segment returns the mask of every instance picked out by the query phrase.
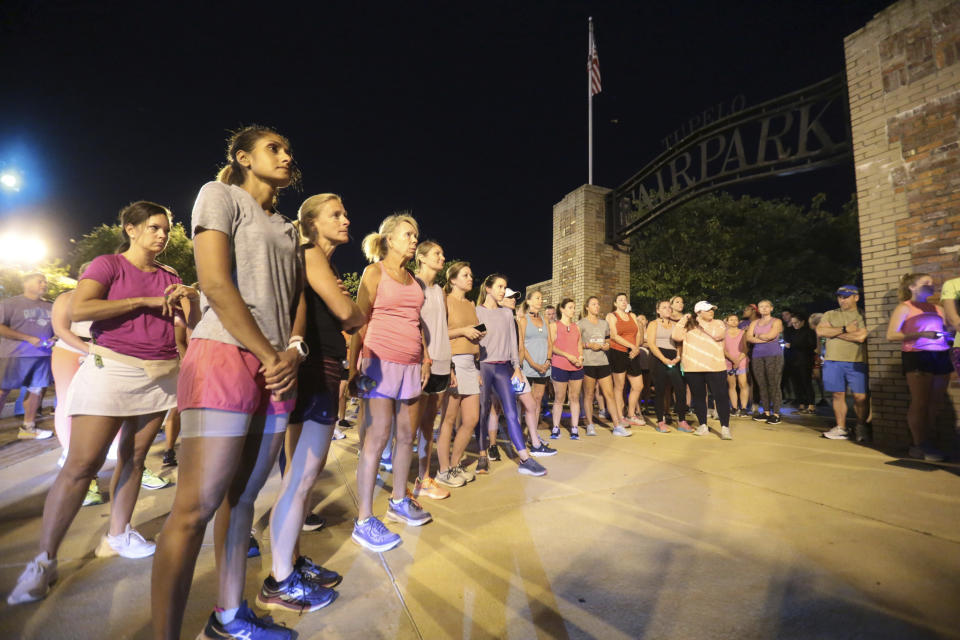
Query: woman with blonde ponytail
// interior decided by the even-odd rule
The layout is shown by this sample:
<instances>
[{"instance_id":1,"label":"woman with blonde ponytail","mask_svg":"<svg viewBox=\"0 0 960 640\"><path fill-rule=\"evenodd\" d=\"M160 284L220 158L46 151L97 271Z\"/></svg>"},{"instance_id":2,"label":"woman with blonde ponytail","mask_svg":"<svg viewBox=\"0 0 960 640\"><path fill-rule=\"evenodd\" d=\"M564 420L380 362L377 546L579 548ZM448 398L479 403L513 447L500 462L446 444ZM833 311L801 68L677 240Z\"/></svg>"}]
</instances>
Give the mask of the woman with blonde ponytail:
<instances>
[{"instance_id":1,"label":"woman with blonde ponytail","mask_svg":"<svg viewBox=\"0 0 960 640\"><path fill-rule=\"evenodd\" d=\"M938 412L943 402L952 367L949 355L949 344L946 338L944 324L944 311L941 306L927 301L935 292L932 276L924 273L915 273L902 276L899 289L900 303L893 311L887 328L887 340L901 343L902 369L907 381L911 399L907 414L907 422L914 443L909 450L910 457L934 461L944 460L944 454L935 447L932 441Z\"/></svg>"},{"instance_id":2,"label":"woman with blonde ponytail","mask_svg":"<svg viewBox=\"0 0 960 640\"><path fill-rule=\"evenodd\" d=\"M432 518L414 499L407 496L407 477L412 456L413 436L417 426L417 401L431 374L431 360L423 348L425 342L421 328L420 314L424 301L424 291L405 266L416 252L419 228L413 216L402 213L389 216L381 224L378 231L367 235L362 242L362 250L371 264L362 273L356 302L367 321L365 331L357 331L351 340L349 360L350 389L360 391L366 401L371 421L364 437L357 473L359 511L352 536L355 542L372 551L381 552L394 548L402 542L400 536L390 531L373 514L373 495L380 457L389 440L394 416L397 422L397 439L393 463L394 472L393 497L388 501L387 518L414 526L426 525ZM362 359L358 370L358 356Z\"/></svg>"}]
</instances>

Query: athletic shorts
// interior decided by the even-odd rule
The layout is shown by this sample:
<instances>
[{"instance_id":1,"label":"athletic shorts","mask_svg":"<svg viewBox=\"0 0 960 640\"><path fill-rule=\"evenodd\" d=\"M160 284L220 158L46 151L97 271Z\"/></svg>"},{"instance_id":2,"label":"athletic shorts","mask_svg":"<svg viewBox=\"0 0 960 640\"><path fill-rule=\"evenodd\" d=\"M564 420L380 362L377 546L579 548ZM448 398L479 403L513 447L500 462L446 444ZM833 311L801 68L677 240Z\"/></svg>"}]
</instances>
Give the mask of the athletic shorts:
<instances>
[{"instance_id":1,"label":"athletic shorts","mask_svg":"<svg viewBox=\"0 0 960 640\"><path fill-rule=\"evenodd\" d=\"M551 369L551 377L553 381L560 383L566 383L566 382L583 380L584 375L584 371L582 368L574 371L570 371L553 366Z\"/></svg>"},{"instance_id":2,"label":"athletic shorts","mask_svg":"<svg viewBox=\"0 0 960 640\"><path fill-rule=\"evenodd\" d=\"M542 376L536 377L530 376L526 376L527 381L532 385L545 385L550 382L551 379L550 376Z\"/></svg>"},{"instance_id":3,"label":"athletic shorts","mask_svg":"<svg viewBox=\"0 0 960 640\"><path fill-rule=\"evenodd\" d=\"M625 373L630 376L641 376L643 372L641 359L641 355L631 359L627 352L619 351L612 348L607 352L608 359L613 373Z\"/></svg>"},{"instance_id":4,"label":"athletic shorts","mask_svg":"<svg viewBox=\"0 0 960 640\"><path fill-rule=\"evenodd\" d=\"M946 349L939 351L907 351L901 353L902 367L903 374L914 372L919 372L939 375L950 374L953 370L953 366L951 362L949 353Z\"/></svg>"},{"instance_id":5,"label":"athletic shorts","mask_svg":"<svg viewBox=\"0 0 960 640\"><path fill-rule=\"evenodd\" d=\"M610 365L601 365L597 366L585 365L583 369L585 376L594 379L601 379L611 375L611 369Z\"/></svg>"},{"instance_id":6,"label":"athletic shorts","mask_svg":"<svg viewBox=\"0 0 960 640\"><path fill-rule=\"evenodd\" d=\"M431 374L426 385L421 393L431 395L443 393L449 386L450 378L450 374Z\"/></svg>"},{"instance_id":7,"label":"athletic shorts","mask_svg":"<svg viewBox=\"0 0 960 640\"><path fill-rule=\"evenodd\" d=\"M421 364L403 364L384 360L374 357L362 358L361 367L361 373L375 381L377 385L363 395L364 399L379 398L404 401L417 398L421 393Z\"/></svg>"},{"instance_id":8,"label":"athletic shorts","mask_svg":"<svg viewBox=\"0 0 960 640\"><path fill-rule=\"evenodd\" d=\"M457 387L451 387L451 390L461 396L477 395L480 391L479 376L479 372L474 354L460 354L452 356L452 362L457 382Z\"/></svg>"},{"instance_id":9,"label":"athletic shorts","mask_svg":"<svg viewBox=\"0 0 960 640\"><path fill-rule=\"evenodd\" d=\"M266 387L264 376L259 371L261 363L252 353L238 346L208 339L195 338L190 340L181 368L177 389L177 405L180 412L192 409L216 409L224 411L252 415L270 415L289 414L295 406L295 398L275 401Z\"/></svg>"},{"instance_id":10,"label":"athletic shorts","mask_svg":"<svg viewBox=\"0 0 960 640\"><path fill-rule=\"evenodd\" d=\"M744 368L732 369L728 369L726 373L729 375L739 375L746 374L747 372L747 367L742 367Z\"/></svg>"},{"instance_id":11,"label":"athletic shorts","mask_svg":"<svg viewBox=\"0 0 960 640\"><path fill-rule=\"evenodd\" d=\"M50 356L36 356L34 357L13 357L0 359L0 372L2 372L2 383L0 389L7 391L24 387L31 389L39 389L49 386L52 381L50 362Z\"/></svg>"},{"instance_id":12,"label":"athletic shorts","mask_svg":"<svg viewBox=\"0 0 960 640\"><path fill-rule=\"evenodd\" d=\"M298 383L296 403L289 419L289 423L301 423L311 421L330 426L337 421L339 404L339 392L342 370L342 360L321 356L317 358L310 358L301 365L298 374Z\"/></svg>"},{"instance_id":13,"label":"athletic shorts","mask_svg":"<svg viewBox=\"0 0 960 640\"><path fill-rule=\"evenodd\" d=\"M862 362L850 362L825 360L823 364L823 382L825 392L844 393L849 386L851 393L867 393L867 364Z\"/></svg>"}]
</instances>

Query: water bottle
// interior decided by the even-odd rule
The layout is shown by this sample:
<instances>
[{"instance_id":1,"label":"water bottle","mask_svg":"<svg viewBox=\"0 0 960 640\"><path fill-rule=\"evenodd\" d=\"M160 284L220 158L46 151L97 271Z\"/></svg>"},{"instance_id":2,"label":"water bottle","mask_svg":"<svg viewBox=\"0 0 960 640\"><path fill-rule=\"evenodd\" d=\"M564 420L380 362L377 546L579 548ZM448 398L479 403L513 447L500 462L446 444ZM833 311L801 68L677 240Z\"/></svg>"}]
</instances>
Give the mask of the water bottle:
<instances>
[{"instance_id":1,"label":"water bottle","mask_svg":"<svg viewBox=\"0 0 960 640\"><path fill-rule=\"evenodd\" d=\"M366 393L373 390L377 385L377 381L371 377L361 374L357 380L357 387L358 391L362 393Z\"/></svg>"},{"instance_id":2,"label":"water bottle","mask_svg":"<svg viewBox=\"0 0 960 640\"><path fill-rule=\"evenodd\" d=\"M524 380L520 377L511 377L511 383L513 390L517 393L522 392L525 386Z\"/></svg>"}]
</instances>

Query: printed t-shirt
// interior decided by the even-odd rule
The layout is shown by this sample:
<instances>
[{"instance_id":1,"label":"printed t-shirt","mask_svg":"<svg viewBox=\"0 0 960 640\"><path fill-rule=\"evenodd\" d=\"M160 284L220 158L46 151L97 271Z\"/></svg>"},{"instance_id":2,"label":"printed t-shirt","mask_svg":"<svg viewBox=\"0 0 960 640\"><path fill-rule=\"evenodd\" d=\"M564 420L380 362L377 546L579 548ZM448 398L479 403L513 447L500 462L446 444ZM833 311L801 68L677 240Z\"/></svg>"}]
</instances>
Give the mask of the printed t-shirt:
<instances>
[{"instance_id":1,"label":"printed t-shirt","mask_svg":"<svg viewBox=\"0 0 960 640\"><path fill-rule=\"evenodd\" d=\"M584 344L583 356L584 354L584 366L604 366L610 364L606 352L602 351L597 351L587 348L589 344L599 345L606 341L610 336L609 325L605 319L599 317L598 322L594 323L590 321L586 318L582 318L577 324L579 328Z\"/></svg>"},{"instance_id":2,"label":"printed t-shirt","mask_svg":"<svg viewBox=\"0 0 960 640\"><path fill-rule=\"evenodd\" d=\"M32 300L26 296L20 295L0 301L0 323L16 331L43 339L49 339L53 337L53 330L51 320L52 303L42 300ZM28 342L0 337L0 357L6 358L13 357L38 357L49 356L51 352L50 348L35 346Z\"/></svg>"}]
</instances>

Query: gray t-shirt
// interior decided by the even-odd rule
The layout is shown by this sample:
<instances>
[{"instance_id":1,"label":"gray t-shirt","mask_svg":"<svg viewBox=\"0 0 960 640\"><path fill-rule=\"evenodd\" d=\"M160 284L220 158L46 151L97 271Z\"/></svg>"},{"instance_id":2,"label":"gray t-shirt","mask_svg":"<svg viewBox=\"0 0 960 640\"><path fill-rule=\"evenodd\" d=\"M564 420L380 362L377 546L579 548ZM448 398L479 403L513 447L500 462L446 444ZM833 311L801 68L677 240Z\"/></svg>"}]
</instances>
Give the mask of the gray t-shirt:
<instances>
[{"instance_id":1,"label":"gray t-shirt","mask_svg":"<svg viewBox=\"0 0 960 640\"><path fill-rule=\"evenodd\" d=\"M302 286L302 265L298 249L299 241L297 232L289 220L277 213L267 215L256 200L239 186L210 181L201 188L193 209L191 226L194 236L203 229L220 231L230 238L233 257L232 279L263 334L278 352L286 347L291 333L292 319ZM243 347L223 326L202 291L200 305L202 316L191 338L204 338Z\"/></svg>"},{"instance_id":2,"label":"gray t-shirt","mask_svg":"<svg viewBox=\"0 0 960 640\"><path fill-rule=\"evenodd\" d=\"M609 338L610 333L608 324L606 320L601 317L595 325L586 318L582 318L577 324L580 330L584 346L583 352L584 356L584 366L604 366L609 364L606 352L602 351L594 351L586 346L592 343L597 344L601 344Z\"/></svg>"},{"instance_id":3,"label":"gray t-shirt","mask_svg":"<svg viewBox=\"0 0 960 640\"><path fill-rule=\"evenodd\" d=\"M419 279L417 280L424 292L424 302L420 312L421 322L427 342L429 356L432 361L431 373L439 375L445 375L450 373L451 347L448 330L446 306L442 289L436 283L428 287Z\"/></svg>"},{"instance_id":4,"label":"gray t-shirt","mask_svg":"<svg viewBox=\"0 0 960 640\"><path fill-rule=\"evenodd\" d=\"M42 300L33 300L21 295L0 301L0 323L14 330L43 339L50 339L54 336L51 320L52 303ZM36 347L28 342L13 339L1 338L0 343L0 357L37 357L50 356L51 348Z\"/></svg>"}]
</instances>

